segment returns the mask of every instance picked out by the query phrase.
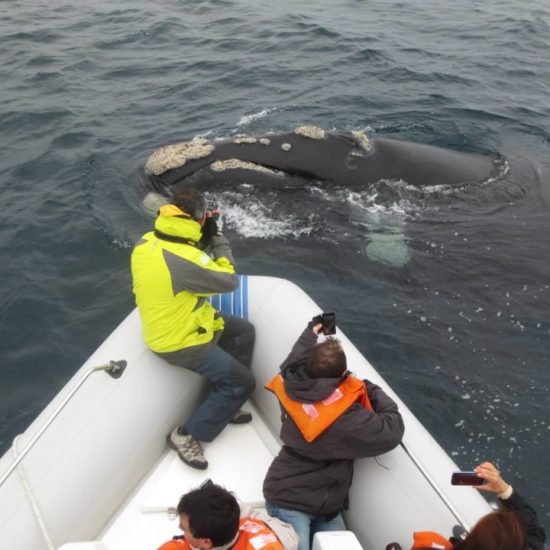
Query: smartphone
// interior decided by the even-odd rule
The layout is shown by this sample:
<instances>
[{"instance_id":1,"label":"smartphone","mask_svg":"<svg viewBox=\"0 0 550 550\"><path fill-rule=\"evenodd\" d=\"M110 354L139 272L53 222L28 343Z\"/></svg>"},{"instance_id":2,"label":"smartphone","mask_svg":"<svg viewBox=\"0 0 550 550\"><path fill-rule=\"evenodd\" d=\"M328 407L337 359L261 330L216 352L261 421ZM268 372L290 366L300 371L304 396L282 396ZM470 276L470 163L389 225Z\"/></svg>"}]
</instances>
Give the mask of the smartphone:
<instances>
[{"instance_id":1,"label":"smartphone","mask_svg":"<svg viewBox=\"0 0 550 550\"><path fill-rule=\"evenodd\" d=\"M322 330L324 335L332 335L336 333L336 326L335 313L331 312L332 313L323 313L313 318L312 321L314 326L322 323Z\"/></svg>"},{"instance_id":2,"label":"smartphone","mask_svg":"<svg viewBox=\"0 0 550 550\"><path fill-rule=\"evenodd\" d=\"M332 335L336 333L336 322L335 313L332 312L328 313L324 313L320 316L322 317L323 333L325 335Z\"/></svg>"},{"instance_id":3,"label":"smartphone","mask_svg":"<svg viewBox=\"0 0 550 550\"><path fill-rule=\"evenodd\" d=\"M451 478L451 484L453 485L472 486L476 486L481 485L486 482L484 479L478 476L475 472L471 471L460 471L458 472L453 472Z\"/></svg>"}]
</instances>

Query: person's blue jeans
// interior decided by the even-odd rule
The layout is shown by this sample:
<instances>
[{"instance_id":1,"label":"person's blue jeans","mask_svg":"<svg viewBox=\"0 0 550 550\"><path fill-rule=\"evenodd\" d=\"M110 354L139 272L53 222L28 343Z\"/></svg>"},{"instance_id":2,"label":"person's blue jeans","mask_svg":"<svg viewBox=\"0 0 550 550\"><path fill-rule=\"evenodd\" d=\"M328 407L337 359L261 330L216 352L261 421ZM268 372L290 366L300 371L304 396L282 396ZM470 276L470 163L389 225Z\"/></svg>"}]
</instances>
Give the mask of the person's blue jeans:
<instances>
[{"instance_id":1,"label":"person's blue jeans","mask_svg":"<svg viewBox=\"0 0 550 550\"><path fill-rule=\"evenodd\" d=\"M235 316L223 314L224 328L216 346L195 366L189 367L185 349L171 354L159 354L171 363L177 365L179 356L181 356L181 364L206 378L209 382L208 395L182 427L188 433L200 441L209 442L214 440L228 423L235 413L255 390L255 380L250 370L250 366L255 338L254 326L250 322Z\"/></svg>"},{"instance_id":2,"label":"person's blue jeans","mask_svg":"<svg viewBox=\"0 0 550 550\"><path fill-rule=\"evenodd\" d=\"M282 521L292 525L298 536L299 540L298 550L310 550L315 533L322 531L341 531L347 529L341 514L337 514L333 519L327 521L324 516L308 514L304 512L278 507L266 500L266 510L272 517L276 517Z\"/></svg>"}]
</instances>

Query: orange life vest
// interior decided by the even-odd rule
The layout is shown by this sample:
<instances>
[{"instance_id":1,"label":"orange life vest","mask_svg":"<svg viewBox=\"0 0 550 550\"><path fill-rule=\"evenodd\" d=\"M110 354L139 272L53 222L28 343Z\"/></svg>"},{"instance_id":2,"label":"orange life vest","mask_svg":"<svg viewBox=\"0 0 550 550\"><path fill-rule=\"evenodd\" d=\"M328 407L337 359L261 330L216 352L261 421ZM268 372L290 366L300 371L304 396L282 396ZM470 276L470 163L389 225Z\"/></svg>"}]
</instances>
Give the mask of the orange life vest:
<instances>
[{"instance_id":1,"label":"orange life vest","mask_svg":"<svg viewBox=\"0 0 550 550\"><path fill-rule=\"evenodd\" d=\"M293 400L286 393L284 386L284 380L281 374L277 374L265 387L269 390L274 392L283 407L295 423L305 439L309 442L313 441L346 411L353 403L358 402L366 409L373 412L372 406L368 397L364 383L350 374L346 377L329 397L322 401L315 403L304 403Z\"/></svg>"},{"instance_id":2,"label":"orange life vest","mask_svg":"<svg viewBox=\"0 0 550 550\"><path fill-rule=\"evenodd\" d=\"M158 550L185 550L189 548L189 546L184 539L185 538L179 538L171 540L165 543L160 547L159 546Z\"/></svg>"},{"instance_id":3,"label":"orange life vest","mask_svg":"<svg viewBox=\"0 0 550 550\"><path fill-rule=\"evenodd\" d=\"M231 550L283 550L283 546L273 531L262 521L250 518L241 518L239 529L239 536L236 542L231 548ZM189 543L183 538L170 541L162 545L158 550L191 550Z\"/></svg>"},{"instance_id":4,"label":"orange life vest","mask_svg":"<svg viewBox=\"0 0 550 550\"><path fill-rule=\"evenodd\" d=\"M422 548L430 548L447 550L451 550L453 547L449 540L446 539L442 536L435 532L429 531L424 531L420 532L414 532L413 537L414 542L411 550Z\"/></svg>"}]
</instances>

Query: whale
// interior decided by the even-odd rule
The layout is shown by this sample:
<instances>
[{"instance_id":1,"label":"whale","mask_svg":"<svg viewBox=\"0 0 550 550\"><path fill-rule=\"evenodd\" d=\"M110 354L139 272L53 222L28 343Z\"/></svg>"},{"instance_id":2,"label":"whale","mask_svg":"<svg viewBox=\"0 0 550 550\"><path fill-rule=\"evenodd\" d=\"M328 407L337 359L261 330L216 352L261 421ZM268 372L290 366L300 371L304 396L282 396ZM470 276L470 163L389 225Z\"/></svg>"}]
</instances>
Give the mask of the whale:
<instances>
[{"instance_id":1,"label":"whale","mask_svg":"<svg viewBox=\"0 0 550 550\"><path fill-rule=\"evenodd\" d=\"M226 139L212 140L197 138L160 147L151 154L137 176L144 209L154 215L179 187L192 186L202 191L213 192L235 188L244 184L251 184L258 194L264 188L284 191L290 188L303 190L307 183L334 185L350 190L361 189L381 181L402 181L409 185L424 189L435 186L462 187L485 182L498 175L500 169L497 157L455 151L429 145L379 137L369 137L363 131L329 132L314 126L298 126L291 132L253 136L240 134ZM396 223L392 215L387 220L383 212L377 212L375 220L368 219L369 225L375 229L366 233L364 251L371 260L394 267L404 267L412 256L403 227L403 220Z\"/></svg>"},{"instance_id":2,"label":"whale","mask_svg":"<svg viewBox=\"0 0 550 550\"><path fill-rule=\"evenodd\" d=\"M180 186L193 186L205 189L217 184L248 183L282 186L302 185L304 179L332 183L352 188L384 180L401 180L410 185L421 187L438 185L457 186L479 183L494 176L496 170L495 157L449 150L435 146L379 137L369 137L363 132L327 132L314 126L301 126L287 133L252 136L239 135L219 141L198 138L161 147L152 153L139 175L140 184L144 189L168 196Z\"/></svg>"}]
</instances>

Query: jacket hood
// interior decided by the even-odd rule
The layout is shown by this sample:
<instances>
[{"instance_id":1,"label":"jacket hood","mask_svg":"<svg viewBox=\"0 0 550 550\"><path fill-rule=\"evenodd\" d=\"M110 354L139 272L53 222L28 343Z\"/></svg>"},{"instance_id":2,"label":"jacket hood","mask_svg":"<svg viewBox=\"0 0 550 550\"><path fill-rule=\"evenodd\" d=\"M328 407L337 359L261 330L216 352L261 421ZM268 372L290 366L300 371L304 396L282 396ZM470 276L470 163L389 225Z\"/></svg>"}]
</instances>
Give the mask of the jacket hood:
<instances>
[{"instance_id":1,"label":"jacket hood","mask_svg":"<svg viewBox=\"0 0 550 550\"><path fill-rule=\"evenodd\" d=\"M199 241L202 235L202 229L201 225L187 214L174 205L169 204L161 207L157 218L155 222L155 229L167 235L185 238L195 242Z\"/></svg>"},{"instance_id":2,"label":"jacket hood","mask_svg":"<svg viewBox=\"0 0 550 550\"><path fill-rule=\"evenodd\" d=\"M301 364L287 368L283 376L285 391L290 398L296 401L307 403L315 403L323 400L329 397L349 374L347 371L341 376L336 378L312 378L307 375L304 369L305 365Z\"/></svg>"}]
</instances>

